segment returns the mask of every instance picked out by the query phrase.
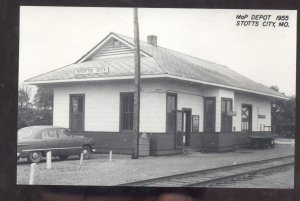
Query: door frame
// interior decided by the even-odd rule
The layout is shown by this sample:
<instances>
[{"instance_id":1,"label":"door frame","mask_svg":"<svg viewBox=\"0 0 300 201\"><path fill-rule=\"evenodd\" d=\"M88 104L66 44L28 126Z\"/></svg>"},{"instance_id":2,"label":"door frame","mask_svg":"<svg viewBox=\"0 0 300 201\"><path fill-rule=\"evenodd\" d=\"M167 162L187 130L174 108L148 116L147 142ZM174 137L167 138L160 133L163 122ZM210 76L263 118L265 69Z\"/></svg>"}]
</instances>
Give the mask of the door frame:
<instances>
[{"instance_id":1,"label":"door frame","mask_svg":"<svg viewBox=\"0 0 300 201\"><path fill-rule=\"evenodd\" d=\"M176 132L177 127L176 129L177 118L178 104L177 106L178 97L177 93L167 92L166 93L166 106L165 113L166 111L165 115L166 117L165 121L166 119L165 129L166 133L168 133L171 131L168 131L168 107L167 103L168 105L168 96L173 96L175 99L175 115L176 113L175 118L175 131L173 132L177 133Z\"/></svg>"},{"instance_id":2,"label":"door frame","mask_svg":"<svg viewBox=\"0 0 300 201\"><path fill-rule=\"evenodd\" d=\"M83 117L82 119L83 123L82 121L83 126L82 131L85 131L85 94L70 94L69 97L69 127L72 132L71 127L72 116L71 118L72 112L72 104L71 106L72 101L72 97L77 96L82 96L83 98L83 113L82 111Z\"/></svg>"},{"instance_id":3,"label":"door frame","mask_svg":"<svg viewBox=\"0 0 300 201\"><path fill-rule=\"evenodd\" d=\"M55 128L46 128L41 131L42 135L41 136L42 140L43 148L44 149L48 151L52 151L52 155L55 156L59 155L60 144L58 136ZM45 131L47 132L47 135L49 135L50 130L54 130L55 132L56 138L45 138L42 136ZM51 145L55 144L54 145L54 146Z\"/></svg>"},{"instance_id":4,"label":"door frame","mask_svg":"<svg viewBox=\"0 0 300 201\"><path fill-rule=\"evenodd\" d=\"M245 132L250 133L252 132L253 120L253 108L252 104L246 104L242 103L241 106L241 132ZM249 117L250 115L249 120L248 131L243 131L242 128L242 122L243 124L242 119L242 110L243 106L245 106L249 108L247 109L251 108L251 110L249 110Z\"/></svg>"},{"instance_id":5,"label":"door frame","mask_svg":"<svg viewBox=\"0 0 300 201\"><path fill-rule=\"evenodd\" d=\"M214 114L213 123L213 132L217 131L216 130L216 97L204 97L203 106L204 107L203 112L204 110L203 117L203 132L208 132L206 128L206 124L207 120L205 113L206 115L206 101L209 100L213 100L214 102L214 112L213 116Z\"/></svg>"},{"instance_id":6,"label":"door frame","mask_svg":"<svg viewBox=\"0 0 300 201\"><path fill-rule=\"evenodd\" d=\"M220 131L222 132L229 133L227 132L232 132L233 120L232 116L230 117L231 119L231 127L230 131L226 131L222 130L226 128L223 128L224 115L222 113L222 102L225 101L226 101L225 107L227 112L227 101L231 101L231 108L233 111L233 98L231 98L221 97L221 109L220 107L221 113L221 118Z\"/></svg>"},{"instance_id":7,"label":"door frame","mask_svg":"<svg viewBox=\"0 0 300 201\"><path fill-rule=\"evenodd\" d=\"M184 130L183 126L184 120L184 114L185 112L189 113L190 127L190 131L187 133L185 130L185 134L184 132L186 138L185 139L185 144L186 146L190 146L190 136L192 132L192 109L190 108L182 108L182 127ZM186 122L186 124L185 127L187 124ZM186 130L186 128L184 129Z\"/></svg>"}]
</instances>

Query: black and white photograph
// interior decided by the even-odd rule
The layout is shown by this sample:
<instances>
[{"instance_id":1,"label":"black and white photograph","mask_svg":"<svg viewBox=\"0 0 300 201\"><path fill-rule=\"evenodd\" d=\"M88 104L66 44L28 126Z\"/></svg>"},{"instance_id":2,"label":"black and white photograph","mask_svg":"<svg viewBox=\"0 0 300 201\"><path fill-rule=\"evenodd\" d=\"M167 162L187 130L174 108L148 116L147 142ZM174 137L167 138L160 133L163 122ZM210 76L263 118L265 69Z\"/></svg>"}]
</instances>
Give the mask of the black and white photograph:
<instances>
[{"instance_id":1,"label":"black and white photograph","mask_svg":"<svg viewBox=\"0 0 300 201\"><path fill-rule=\"evenodd\" d=\"M295 134L296 116L296 68L297 10L289 10L146 8L30 6L20 6L19 51L18 117L17 126L17 185L117 186L164 187L258 188L279 189L294 189Z\"/></svg>"}]
</instances>

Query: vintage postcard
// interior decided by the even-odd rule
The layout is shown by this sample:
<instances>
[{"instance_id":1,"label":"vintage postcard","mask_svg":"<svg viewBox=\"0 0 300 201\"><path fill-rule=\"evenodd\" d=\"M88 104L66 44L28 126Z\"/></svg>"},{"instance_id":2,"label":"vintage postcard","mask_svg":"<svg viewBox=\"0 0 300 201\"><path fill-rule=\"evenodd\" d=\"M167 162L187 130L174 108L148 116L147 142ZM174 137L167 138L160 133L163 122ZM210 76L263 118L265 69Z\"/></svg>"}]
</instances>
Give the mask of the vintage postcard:
<instances>
[{"instance_id":1,"label":"vintage postcard","mask_svg":"<svg viewBox=\"0 0 300 201\"><path fill-rule=\"evenodd\" d=\"M26 185L148 186L171 187L263 188L276 188L281 189L294 188L296 61L296 42L297 12L293 10L176 9L146 8L65 7L20 6L20 39L17 160L17 184Z\"/></svg>"}]
</instances>

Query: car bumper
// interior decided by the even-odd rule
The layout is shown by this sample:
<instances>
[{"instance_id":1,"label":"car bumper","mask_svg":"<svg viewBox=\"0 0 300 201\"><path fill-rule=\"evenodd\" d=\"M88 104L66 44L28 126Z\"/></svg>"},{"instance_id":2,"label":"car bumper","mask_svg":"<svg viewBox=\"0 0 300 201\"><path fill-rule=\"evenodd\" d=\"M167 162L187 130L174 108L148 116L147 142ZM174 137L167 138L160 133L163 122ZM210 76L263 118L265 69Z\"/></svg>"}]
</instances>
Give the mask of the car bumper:
<instances>
[{"instance_id":1,"label":"car bumper","mask_svg":"<svg viewBox=\"0 0 300 201\"><path fill-rule=\"evenodd\" d=\"M94 147L93 145L91 150L94 154L96 151L96 150L95 146Z\"/></svg>"}]
</instances>

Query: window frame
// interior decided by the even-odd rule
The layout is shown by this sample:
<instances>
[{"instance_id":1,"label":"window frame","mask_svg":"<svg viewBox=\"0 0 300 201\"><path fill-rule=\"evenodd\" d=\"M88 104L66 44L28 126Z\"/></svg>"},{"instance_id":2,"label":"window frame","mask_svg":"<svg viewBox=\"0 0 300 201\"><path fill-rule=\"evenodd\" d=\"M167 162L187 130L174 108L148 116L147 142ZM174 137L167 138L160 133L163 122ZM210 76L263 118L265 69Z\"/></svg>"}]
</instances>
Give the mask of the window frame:
<instances>
[{"instance_id":1,"label":"window frame","mask_svg":"<svg viewBox=\"0 0 300 201\"><path fill-rule=\"evenodd\" d=\"M82 130L72 130L73 131L81 131L81 132L85 131L85 112L86 108L84 107L86 107L85 102L86 104L85 95L86 94L69 94L69 128L71 129L72 119L72 115L74 114L73 111L72 98L75 97L82 97L83 101L82 102L82 112L80 113L82 116L82 125L83 123L82 128L83 126ZM78 112L77 113L78 115Z\"/></svg>"},{"instance_id":2,"label":"window frame","mask_svg":"<svg viewBox=\"0 0 300 201\"><path fill-rule=\"evenodd\" d=\"M133 126L132 124L132 129L123 129L123 118L122 105L123 107L122 99L125 95L126 96L132 95L133 99L133 104L132 102L133 106L132 114L134 117L134 92L120 92L120 96L119 111L119 131L122 132L133 132Z\"/></svg>"},{"instance_id":3,"label":"window frame","mask_svg":"<svg viewBox=\"0 0 300 201\"><path fill-rule=\"evenodd\" d=\"M56 131L56 129L52 128L48 129L46 129L42 130L41 134L41 138L44 139L58 139L58 135ZM48 134L50 134L50 131L54 131L55 135L55 137L52 137ZM47 135L47 137L43 136L44 134L45 132Z\"/></svg>"},{"instance_id":4,"label":"window frame","mask_svg":"<svg viewBox=\"0 0 300 201\"><path fill-rule=\"evenodd\" d=\"M178 109L177 108L178 104L177 106L178 100L178 94L176 93L166 92L166 117L165 121L166 119L166 127L165 129L166 133L170 133L172 132L176 133L177 131L177 113ZM168 128L168 96L172 96L175 97L175 127L174 131L172 131L168 130L169 126Z\"/></svg>"},{"instance_id":5,"label":"window frame","mask_svg":"<svg viewBox=\"0 0 300 201\"><path fill-rule=\"evenodd\" d=\"M69 138L72 136L68 136L66 133L66 130L67 129L62 128L58 128L57 130L56 128L56 133L58 138L62 139L62 138L66 139L64 138ZM61 130L65 131L65 132L61 132L64 134L62 136L60 132L61 131L63 131Z\"/></svg>"}]
</instances>

